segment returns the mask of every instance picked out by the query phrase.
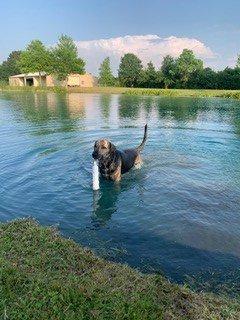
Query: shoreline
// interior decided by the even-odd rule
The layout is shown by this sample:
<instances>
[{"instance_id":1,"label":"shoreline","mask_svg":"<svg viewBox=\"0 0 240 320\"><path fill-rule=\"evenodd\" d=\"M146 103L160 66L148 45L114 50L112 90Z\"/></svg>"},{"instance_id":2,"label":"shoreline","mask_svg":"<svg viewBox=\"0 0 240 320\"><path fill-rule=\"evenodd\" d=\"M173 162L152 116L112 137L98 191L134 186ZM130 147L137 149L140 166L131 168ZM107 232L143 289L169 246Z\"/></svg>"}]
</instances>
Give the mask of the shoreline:
<instances>
[{"instance_id":1,"label":"shoreline","mask_svg":"<svg viewBox=\"0 0 240 320\"><path fill-rule=\"evenodd\" d=\"M162 276L154 274L150 275L143 274L135 269L125 265L109 262L96 256L91 250L82 247L72 240L62 237L56 229L39 225L36 221L29 219L22 219L0 224L1 295L0 304L0 313L11 319L100 319L225 319L240 319L240 301L207 293L197 293L184 286L173 284L168 281Z\"/></svg>"},{"instance_id":2,"label":"shoreline","mask_svg":"<svg viewBox=\"0 0 240 320\"><path fill-rule=\"evenodd\" d=\"M186 97L203 98L212 97L225 98L240 99L240 90L222 90L200 89L156 89L138 88L116 87L92 87L88 88L78 87L67 88L61 87L21 87L1 86L0 91L5 92L17 91L18 92L46 92L67 93L71 93L108 94L125 94L129 95L150 96L175 97Z\"/></svg>"}]
</instances>

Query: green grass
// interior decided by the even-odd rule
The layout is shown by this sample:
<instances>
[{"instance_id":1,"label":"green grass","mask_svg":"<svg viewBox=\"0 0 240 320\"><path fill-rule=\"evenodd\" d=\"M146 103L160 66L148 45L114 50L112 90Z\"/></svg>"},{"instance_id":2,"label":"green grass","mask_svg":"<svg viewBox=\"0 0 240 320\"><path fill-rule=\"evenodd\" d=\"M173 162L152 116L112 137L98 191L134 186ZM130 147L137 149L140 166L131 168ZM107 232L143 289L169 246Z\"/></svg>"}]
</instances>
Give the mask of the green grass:
<instances>
[{"instance_id":1,"label":"green grass","mask_svg":"<svg viewBox=\"0 0 240 320\"><path fill-rule=\"evenodd\" d=\"M63 93L67 93L67 89L64 87L44 87L22 86L24 87L17 86L1 85L1 82L0 85L0 91L11 91L16 92L14 91L23 92L50 92Z\"/></svg>"},{"instance_id":2,"label":"green grass","mask_svg":"<svg viewBox=\"0 0 240 320\"><path fill-rule=\"evenodd\" d=\"M206 97L214 97L231 98L240 99L240 91L238 90L217 90L195 89L140 89L136 88L136 89L132 88L132 89L126 92L126 94L139 95L155 95L159 96L176 97L197 97L201 98Z\"/></svg>"},{"instance_id":3,"label":"green grass","mask_svg":"<svg viewBox=\"0 0 240 320\"><path fill-rule=\"evenodd\" d=\"M75 87L71 88L57 87L13 87L4 85L0 86L0 90L7 91L45 92L57 92L64 93L68 92L85 93L94 93L117 94L142 95L160 96L173 97L200 97L198 98L207 97L216 97L227 98L240 99L240 90L217 90L195 89L153 89L137 88L115 87L97 87L87 88Z\"/></svg>"},{"instance_id":4,"label":"green grass","mask_svg":"<svg viewBox=\"0 0 240 320\"><path fill-rule=\"evenodd\" d=\"M4 224L0 224L0 319L39 319L65 319L69 320L84 319L112 320L123 319L139 320L152 319L216 319L240 319L240 305L238 301L201 293L195 293L184 287L172 284L160 275L145 275L127 266L108 262L95 256L90 250L82 248L71 240L62 238L55 229L43 227L31 220L19 220Z\"/></svg>"}]
</instances>

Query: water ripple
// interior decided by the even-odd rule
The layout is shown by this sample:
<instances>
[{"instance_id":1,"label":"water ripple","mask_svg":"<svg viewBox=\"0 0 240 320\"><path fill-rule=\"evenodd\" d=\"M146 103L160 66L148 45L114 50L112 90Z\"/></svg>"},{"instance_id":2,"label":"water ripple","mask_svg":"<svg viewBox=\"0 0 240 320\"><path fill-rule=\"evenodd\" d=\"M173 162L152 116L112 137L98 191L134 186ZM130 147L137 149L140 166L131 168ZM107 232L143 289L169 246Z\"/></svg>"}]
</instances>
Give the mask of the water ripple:
<instances>
[{"instance_id":1,"label":"water ripple","mask_svg":"<svg viewBox=\"0 0 240 320\"><path fill-rule=\"evenodd\" d=\"M83 244L87 245L117 261L127 262L146 271L163 269L168 276L178 281L184 280L185 274L192 275L212 269L237 268L239 264L240 216L240 105L238 101L215 99L199 99L113 96L103 95L72 95L0 93L0 133L1 137L0 152L0 212L2 221L25 216L32 216L38 219L41 223L58 225L62 232ZM144 125L147 121L149 125L149 137L143 153L144 164L140 170L133 170L125 175L120 184L102 181L100 191L94 194L91 187L92 161L91 154L94 141L105 136L120 148L136 147L142 139Z\"/></svg>"}]
</instances>

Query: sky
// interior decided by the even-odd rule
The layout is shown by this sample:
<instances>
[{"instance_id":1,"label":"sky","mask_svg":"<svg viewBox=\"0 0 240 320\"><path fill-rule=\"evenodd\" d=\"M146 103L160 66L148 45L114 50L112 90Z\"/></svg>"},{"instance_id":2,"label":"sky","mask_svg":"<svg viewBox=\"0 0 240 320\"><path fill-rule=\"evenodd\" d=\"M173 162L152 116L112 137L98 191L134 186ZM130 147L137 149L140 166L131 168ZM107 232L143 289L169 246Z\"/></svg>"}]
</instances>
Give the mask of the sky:
<instances>
[{"instance_id":1,"label":"sky","mask_svg":"<svg viewBox=\"0 0 240 320\"><path fill-rule=\"evenodd\" d=\"M78 48L79 56L86 60L86 68L89 73L97 74L100 62L107 56L111 58L112 69L116 72L121 57L124 53L131 52L137 54L145 65L150 59L158 68L161 64L162 58L167 54L177 57L184 48L192 49L197 56L204 60L205 66L209 66L217 70L235 65L237 56L240 52L240 0L124 0L119 1L115 0L40 0L36 1L22 0L0 0L0 61L5 60L11 51L24 49L29 42L34 39L40 39L47 46L53 46L61 34L67 34L73 38Z\"/></svg>"}]
</instances>

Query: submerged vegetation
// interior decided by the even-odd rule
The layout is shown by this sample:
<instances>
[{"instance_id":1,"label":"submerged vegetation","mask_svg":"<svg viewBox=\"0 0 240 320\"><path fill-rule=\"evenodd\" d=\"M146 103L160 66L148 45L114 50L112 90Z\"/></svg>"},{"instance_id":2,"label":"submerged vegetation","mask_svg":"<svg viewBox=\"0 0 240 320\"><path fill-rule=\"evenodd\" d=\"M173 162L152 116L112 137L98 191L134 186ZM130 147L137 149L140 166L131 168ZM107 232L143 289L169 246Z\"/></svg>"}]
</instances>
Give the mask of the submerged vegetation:
<instances>
[{"instance_id":1,"label":"submerged vegetation","mask_svg":"<svg viewBox=\"0 0 240 320\"><path fill-rule=\"evenodd\" d=\"M185 287L172 284L160 275L145 275L127 266L111 263L97 257L89 250L81 247L71 240L62 238L55 229L43 227L31 220L20 220L0 225L0 255L1 267L0 314L3 319L107 319L220 319L240 319L240 305L238 301L203 293L194 293Z\"/></svg>"}]
</instances>

